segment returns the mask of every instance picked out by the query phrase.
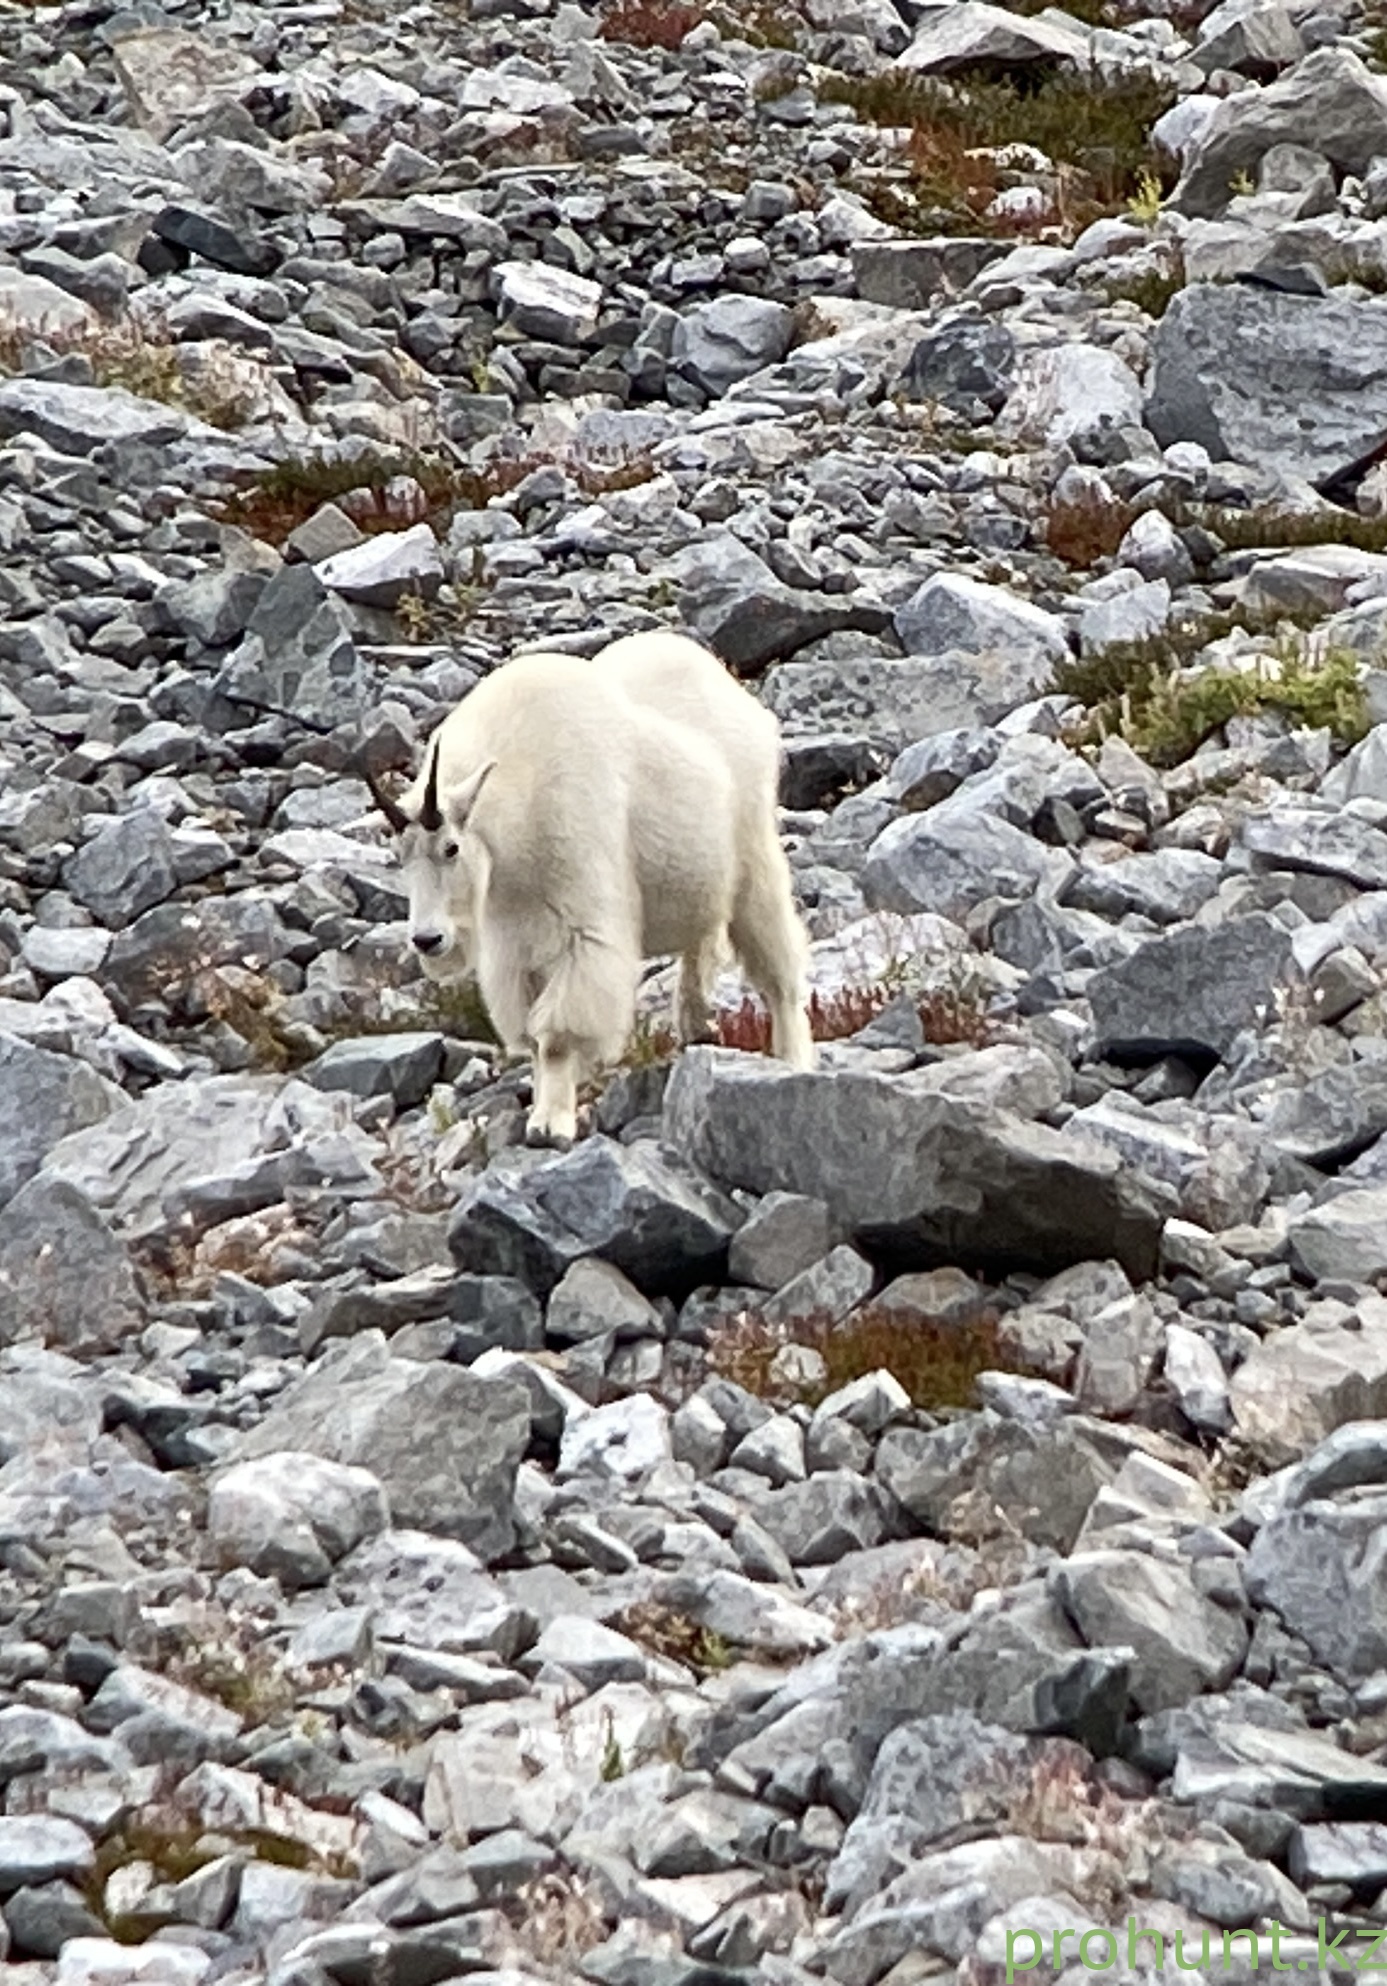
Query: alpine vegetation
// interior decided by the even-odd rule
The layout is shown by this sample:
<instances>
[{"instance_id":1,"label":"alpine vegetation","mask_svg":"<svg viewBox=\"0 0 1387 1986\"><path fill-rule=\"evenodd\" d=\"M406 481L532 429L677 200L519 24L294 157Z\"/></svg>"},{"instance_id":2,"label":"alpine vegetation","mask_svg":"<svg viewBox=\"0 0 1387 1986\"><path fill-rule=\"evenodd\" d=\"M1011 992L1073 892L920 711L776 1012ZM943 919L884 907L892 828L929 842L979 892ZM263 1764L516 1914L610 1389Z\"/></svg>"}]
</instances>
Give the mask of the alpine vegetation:
<instances>
[{"instance_id":1,"label":"alpine vegetation","mask_svg":"<svg viewBox=\"0 0 1387 1986\"><path fill-rule=\"evenodd\" d=\"M528 1142L568 1144L576 1136L577 1088L620 1057L633 1028L642 962L665 953L681 959L675 1018L684 1042L705 1035L714 980L729 943L770 1010L772 1053L799 1069L811 1069L815 1060L806 1005L807 946L777 828L779 724L704 647L684 637L654 632L617 640L591 661L540 651L518 655L471 691L437 730L413 785L398 802L376 795L400 840L409 896L409 938L429 978L475 977L494 1024L509 1051L534 1055L534 1083Z\"/></svg>"}]
</instances>

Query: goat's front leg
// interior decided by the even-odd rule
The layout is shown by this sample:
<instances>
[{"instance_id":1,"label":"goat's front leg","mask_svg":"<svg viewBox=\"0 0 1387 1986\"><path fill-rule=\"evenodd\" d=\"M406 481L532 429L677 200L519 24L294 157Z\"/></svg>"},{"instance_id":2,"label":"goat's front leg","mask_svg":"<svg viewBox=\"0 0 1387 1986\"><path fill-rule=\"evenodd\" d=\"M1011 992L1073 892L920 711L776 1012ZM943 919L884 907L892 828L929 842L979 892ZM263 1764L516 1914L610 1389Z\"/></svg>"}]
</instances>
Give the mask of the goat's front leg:
<instances>
[{"instance_id":1,"label":"goat's front leg","mask_svg":"<svg viewBox=\"0 0 1387 1986\"><path fill-rule=\"evenodd\" d=\"M581 1060L571 1046L546 1036L537 1043L533 1061L533 1102L527 1123L526 1142L533 1146L546 1146L567 1149L577 1136L577 1091Z\"/></svg>"}]
</instances>

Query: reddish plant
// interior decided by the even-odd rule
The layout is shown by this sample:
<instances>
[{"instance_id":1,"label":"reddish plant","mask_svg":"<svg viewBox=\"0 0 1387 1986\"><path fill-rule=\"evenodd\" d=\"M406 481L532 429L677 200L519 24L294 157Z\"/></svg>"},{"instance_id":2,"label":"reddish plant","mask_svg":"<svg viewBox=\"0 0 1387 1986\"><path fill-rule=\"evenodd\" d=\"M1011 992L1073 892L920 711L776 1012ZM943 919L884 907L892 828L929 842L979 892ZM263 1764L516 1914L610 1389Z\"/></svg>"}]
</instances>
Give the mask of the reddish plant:
<instances>
[{"instance_id":1,"label":"reddish plant","mask_svg":"<svg viewBox=\"0 0 1387 1986\"><path fill-rule=\"evenodd\" d=\"M830 993L810 992L808 1011L812 1038L819 1043L842 1041L857 1034L884 1011L895 996L884 984L841 987ZM914 1002L926 1043L937 1046L960 1043L982 1048L995 1038L994 1024L976 1000L950 989L919 995ZM770 1017L762 1002L748 995L737 1006L718 1009L712 1022L712 1037L715 1045L748 1053L769 1054L771 1042ZM643 1026L633 1038L626 1060L635 1067L672 1059L680 1044L672 1028L663 1023Z\"/></svg>"},{"instance_id":2,"label":"reddish plant","mask_svg":"<svg viewBox=\"0 0 1387 1986\"><path fill-rule=\"evenodd\" d=\"M1045 518L1044 538L1048 549L1072 567L1087 568L1100 558L1114 555L1136 513L1130 506L1090 491L1052 504Z\"/></svg>"},{"instance_id":3,"label":"reddish plant","mask_svg":"<svg viewBox=\"0 0 1387 1986\"><path fill-rule=\"evenodd\" d=\"M603 12L599 33L602 38L642 48L659 48L672 52L678 49L686 35L706 18L703 8L686 0L610 0Z\"/></svg>"},{"instance_id":4,"label":"reddish plant","mask_svg":"<svg viewBox=\"0 0 1387 1986\"><path fill-rule=\"evenodd\" d=\"M888 987L876 985L842 987L827 995L812 991L809 1001L810 1032L816 1042L841 1041L857 1034L884 1011L894 997ZM992 1025L977 1003L953 991L943 991L920 996L915 1003L927 1043L934 1045L963 1042L980 1047L992 1039ZM719 1045L751 1052L769 1053L770 1029L768 1013L757 1000L747 998L736 1008L720 1010L715 1023Z\"/></svg>"}]
</instances>

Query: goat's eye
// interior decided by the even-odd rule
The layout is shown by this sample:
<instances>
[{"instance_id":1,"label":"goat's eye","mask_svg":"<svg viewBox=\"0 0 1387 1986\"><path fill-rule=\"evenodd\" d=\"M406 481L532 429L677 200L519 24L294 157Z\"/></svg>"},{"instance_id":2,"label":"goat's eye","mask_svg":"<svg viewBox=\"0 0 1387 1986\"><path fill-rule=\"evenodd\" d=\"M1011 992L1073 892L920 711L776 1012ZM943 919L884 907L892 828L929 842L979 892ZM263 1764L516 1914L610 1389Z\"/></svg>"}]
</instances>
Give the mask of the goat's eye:
<instances>
[{"instance_id":1,"label":"goat's eye","mask_svg":"<svg viewBox=\"0 0 1387 1986\"><path fill-rule=\"evenodd\" d=\"M456 858L459 852L458 842L450 841L443 845L442 854L444 859L451 860Z\"/></svg>"}]
</instances>

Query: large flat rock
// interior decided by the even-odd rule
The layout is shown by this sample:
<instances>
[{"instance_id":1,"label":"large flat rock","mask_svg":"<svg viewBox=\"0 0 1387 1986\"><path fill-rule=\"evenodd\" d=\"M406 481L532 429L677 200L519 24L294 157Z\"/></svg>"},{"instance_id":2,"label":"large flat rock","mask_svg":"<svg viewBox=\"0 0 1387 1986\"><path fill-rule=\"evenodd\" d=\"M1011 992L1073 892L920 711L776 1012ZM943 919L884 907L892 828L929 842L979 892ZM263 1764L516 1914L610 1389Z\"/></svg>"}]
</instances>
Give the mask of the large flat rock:
<instances>
[{"instance_id":1,"label":"large flat rock","mask_svg":"<svg viewBox=\"0 0 1387 1986\"><path fill-rule=\"evenodd\" d=\"M900 1079L846 1071L795 1073L767 1058L711 1049L686 1052L671 1079L665 1101L664 1132L672 1147L724 1187L797 1192L819 1198L863 1246L915 1267L943 1262L1053 1270L1091 1258L1115 1258L1138 1280L1152 1275L1169 1200L1161 1189L1113 1155L976 1099L940 1093L934 1071Z\"/></svg>"},{"instance_id":2,"label":"large flat rock","mask_svg":"<svg viewBox=\"0 0 1387 1986\"><path fill-rule=\"evenodd\" d=\"M1152 336L1145 422L1164 447L1177 442L1201 443L1214 459L1232 460L1300 478L1322 487L1368 456L1387 433L1387 301L1375 298L1307 297L1230 284L1194 284L1175 296Z\"/></svg>"}]
</instances>

